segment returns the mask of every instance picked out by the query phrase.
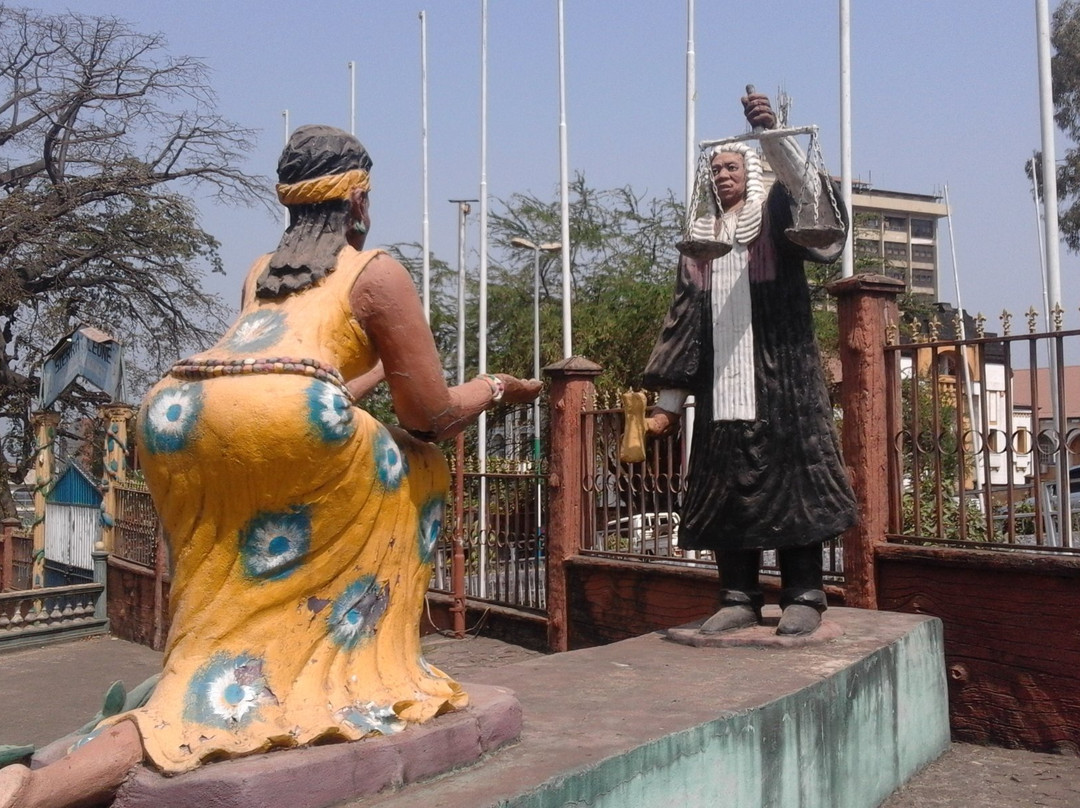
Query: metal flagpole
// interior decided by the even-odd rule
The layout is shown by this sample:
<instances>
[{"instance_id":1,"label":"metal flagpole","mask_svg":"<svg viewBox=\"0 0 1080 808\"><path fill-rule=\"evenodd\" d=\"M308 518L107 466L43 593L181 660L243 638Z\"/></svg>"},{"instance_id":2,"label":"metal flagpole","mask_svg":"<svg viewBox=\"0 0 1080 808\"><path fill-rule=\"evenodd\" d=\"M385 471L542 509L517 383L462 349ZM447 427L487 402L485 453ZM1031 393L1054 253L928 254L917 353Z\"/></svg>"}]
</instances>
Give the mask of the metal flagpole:
<instances>
[{"instance_id":1,"label":"metal flagpole","mask_svg":"<svg viewBox=\"0 0 1080 808\"><path fill-rule=\"evenodd\" d=\"M1051 72L1049 11L1047 0L1036 0L1037 45L1042 154L1041 159L1042 172L1046 263L1046 283L1051 316L1061 305L1057 185ZM1059 520L1062 546L1071 547L1071 523L1069 502L1068 449L1065 443L1066 426L1060 396L1058 373L1061 360L1055 342L1050 340L1051 358L1049 376L1053 406L1054 427L1059 437L1057 468L1058 509L1061 513Z\"/></svg>"},{"instance_id":2,"label":"metal flagpole","mask_svg":"<svg viewBox=\"0 0 1080 808\"><path fill-rule=\"evenodd\" d=\"M350 76L350 134L355 135L355 62L350 60L348 63L348 68Z\"/></svg>"},{"instance_id":3,"label":"metal flagpole","mask_svg":"<svg viewBox=\"0 0 1080 808\"><path fill-rule=\"evenodd\" d=\"M478 363L480 373L487 373L487 282L488 260L487 249L488 239L487 144L487 39L488 5L487 0L482 0L481 44L481 171L479 200L480 212L479 325L479 340ZM481 412L478 423L478 444L480 485L479 508L480 529L479 576L479 597L486 597L487 521L486 454L487 450L486 431L487 421L485 412Z\"/></svg>"},{"instance_id":4,"label":"metal flagpole","mask_svg":"<svg viewBox=\"0 0 1080 808\"><path fill-rule=\"evenodd\" d=\"M1040 264L1040 272L1042 295L1042 303L1044 310L1044 327L1047 332L1051 329L1051 321L1046 272L1046 253L1044 241L1044 236L1037 168L1037 154L1032 157L1030 164L1035 208Z\"/></svg>"},{"instance_id":5,"label":"metal flagpole","mask_svg":"<svg viewBox=\"0 0 1080 808\"><path fill-rule=\"evenodd\" d=\"M696 135L696 66L694 23L695 19L694 0L687 0L687 40L686 63L686 131L685 150L686 168L685 203L689 209L693 196L698 152L695 141Z\"/></svg>"},{"instance_id":6,"label":"metal flagpole","mask_svg":"<svg viewBox=\"0 0 1080 808\"><path fill-rule=\"evenodd\" d=\"M425 319L430 323L430 250L428 132L427 65L426 14L423 10L419 14L421 41L421 83L422 131L422 300Z\"/></svg>"},{"instance_id":7,"label":"metal flagpole","mask_svg":"<svg viewBox=\"0 0 1080 808\"><path fill-rule=\"evenodd\" d=\"M476 202L476 199L454 199L449 201L458 205L458 272L457 295L457 384L464 384L466 371L465 364L465 328L466 306L466 250L465 246L466 234L466 218L471 211L470 203Z\"/></svg>"},{"instance_id":8,"label":"metal flagpole","mask_svg":"<svg viewBox=\"0 0 1080 808\"><path fill-rule=\"evenodd\" d=\"M840 15L839 24L840 36L841 122L841 194L842 204L846 205L848 215L853 218L852 195L851 107L850 25L850 0L839 0ZM855 229L853 220L848 229L845 246L842 257L842 277L851 277L854 273L853 234Z\"/></svg>"},{"instance_id":9,"label":"metal flagpole","mask_svg":"<svg viewBox=\"0 0 1080 808\"><path fill-rule=\"evenodd\" d=\"M287 145L290 133L289 128L289 113L288 108L282 111L284 131L283 144Z\"/></svg>"},{"instance_id":10,"label":"metal flagpole","mask_svg":"<svg viewBox=\"0 0 1080 808\"><path fill-rule=\"evenodd\" d=\"M951 205L948 192L948 184L944 188L947 221L949 233L951 258L954 280L954 287L959 315L959 338L961 342L965 342L967 338L963 306L961 296L952 217ZM964 364L963 370L964 390L968 410L969 428L973 433L976 429L976 413L973 394L971 372L968 363L968 346L965 345L960 355L960 359ZM984 465L976 462L976 485L981 491L987 482ZM959 491L959 495L963 496L963 491Z\"/></svg>"},{"instance_id":11,"label":"metal flagpole","mask_svg":"<svg viewBox=\"0 0 1080 808\"><path fill-rule=\"evenodd\" d=\"M563 0L558 0L559 109L560 194L561 210L562 276L562 304L563 358L572 357L572 331L569 210L569 196L566 109L564 8Z\"/></svg>"},{"instance_id":12,"label":"metal flagpole","mask_svg":"<svg viewBox=\"0 0 1080 808\"><path fill-rule=\"evenodd\" d=\"M694 0L687 0L687 45L686 68L686 177L685 204L689 215L689 209L693 202L698 154L696 139L696 63L695 40L695 7ZM684 421L684 436L681 442L682 447L681 468L682 479L686 479L689 466L696 411L696 406L685 406L682 414ZM696 558L696 550L686 550L685 555L689 558ZM688 396L686 404L696 404L693 396Z\"/></svg>"}]
</instances>

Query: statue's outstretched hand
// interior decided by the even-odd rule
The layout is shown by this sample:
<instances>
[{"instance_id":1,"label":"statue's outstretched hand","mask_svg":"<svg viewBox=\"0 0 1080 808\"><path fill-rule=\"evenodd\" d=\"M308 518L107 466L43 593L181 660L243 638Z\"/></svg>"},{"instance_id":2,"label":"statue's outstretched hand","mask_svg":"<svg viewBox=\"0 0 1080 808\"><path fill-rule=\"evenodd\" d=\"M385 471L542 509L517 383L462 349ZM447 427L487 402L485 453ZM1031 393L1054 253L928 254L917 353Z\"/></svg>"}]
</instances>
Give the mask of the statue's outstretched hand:
<instances>
[{"instance_id":1,"label":"statue's outstretched hand","mask_svg":"<svg viewBox=\"0 0 1080 808\"><path fill-rule=\"evenodd\" d=\"M646 435L654 437L659 437L673 433L679 425L680 415L662 409L658 407L654 407L650 416L646 418L645 424L646 428Z\"/></svg>"},{"instance_id":2,"label":"statue's outstretched hand","mask_svg":"<svg viewBox=\"0 0 1080 808\"><path fill-rule=\"evenodd\" d=\"M532 402L540 394L542 387L542 381L535 379L521 379L507 374L499 373L494 375L500 379L505 386L501 402L505 404L516 404Z\"/></svg>"}]
</instances>

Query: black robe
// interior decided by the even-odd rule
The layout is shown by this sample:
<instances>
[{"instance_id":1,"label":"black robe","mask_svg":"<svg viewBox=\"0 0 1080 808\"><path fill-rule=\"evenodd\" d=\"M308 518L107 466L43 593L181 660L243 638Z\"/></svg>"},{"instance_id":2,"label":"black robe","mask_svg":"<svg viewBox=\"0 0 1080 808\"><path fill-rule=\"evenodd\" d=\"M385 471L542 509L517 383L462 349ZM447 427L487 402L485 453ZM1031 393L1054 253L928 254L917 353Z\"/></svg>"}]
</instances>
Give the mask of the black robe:
<instances>
[{"instance_id":1,"label":"black robe","mask_svg":"<svg viewBox=\"0 0 1080 808\"><path fill-rule=\"evenodd\" d=\"M694 431L688 477L682 503L679 544L686 549L732 550L810 545L836 536L856 522L856 502L841 456L831 407L812 324L809 290L803 266L804 259L832 264L843 250L843 237L831 248L810 251L789 241L783 231L792 221L791 200L781 184L775 183L766 200L761 233L748 247L757 421L712 421L712 332L708 270L702 273L691 260L680 261L675 297L645 371L644 384L649 389L686 388L696 397Z\"/></svg>"}]
</instances>

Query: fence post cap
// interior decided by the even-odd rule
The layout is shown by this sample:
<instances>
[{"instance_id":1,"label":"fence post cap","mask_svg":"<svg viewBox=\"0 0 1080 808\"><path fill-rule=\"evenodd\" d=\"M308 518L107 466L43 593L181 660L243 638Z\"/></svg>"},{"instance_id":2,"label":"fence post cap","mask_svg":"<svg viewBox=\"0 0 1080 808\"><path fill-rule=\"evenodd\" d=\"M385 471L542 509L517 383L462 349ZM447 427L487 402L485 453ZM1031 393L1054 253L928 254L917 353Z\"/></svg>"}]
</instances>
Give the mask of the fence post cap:
<instances>
[{"instance_id":1,"label":"fence post cap","mask_svg":"<svg viewBox=\"0 0 1080 808\"><path fill-rule=\"evenodd\" d=\"M898 296L903 293L906 285L903 281L877 274L869 273L861 273L834 281L827 285L827 291L835 297L860 293L872 293Z\"/></svg>"},{"instance_id":2,"label":"fence post cap","mask_svg":"<svg viewBox=\"0 0 1080 808\"><path fill-rule=\"evenodd\" d=\"M543 373L547 375L572 375L595 376L603 372L603 367L581 356L571 356L548 365L543 368Z\"/></svg>"}]
</instances>

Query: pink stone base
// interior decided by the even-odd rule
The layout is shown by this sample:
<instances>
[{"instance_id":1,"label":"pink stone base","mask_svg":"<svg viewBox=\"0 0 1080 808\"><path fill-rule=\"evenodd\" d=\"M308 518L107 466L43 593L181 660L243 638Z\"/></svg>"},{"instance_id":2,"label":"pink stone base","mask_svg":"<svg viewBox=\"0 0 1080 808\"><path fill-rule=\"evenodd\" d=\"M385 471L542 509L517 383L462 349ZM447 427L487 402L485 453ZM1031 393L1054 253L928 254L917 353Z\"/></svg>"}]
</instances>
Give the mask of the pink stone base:
<instances>
[{"instance_id":1,"label":"pink stone base","mask_svg":"<svg viewBox=\"0 0 1080 808\"><path fill-rule=\"evenodd\" d=\"M820 645L842 636L845 632L839 624L828 619L828 610L824 614L821 624L813 634L801 636L782 636L775 633L781 612L778 607L767 606L763 610L762 624L716 634L703 634L698 630L704 620L669 629L664 632L667 639L681 644L699 647L760 647L793 648Z\"/></svg>"},{"instance_id":2,"label":"pink stone base","mask_svg":"<svg viewBox=\"0 0 1080 808\"><path fill-rule=\"evenodd\" d=\"M140 765L121 787L112 808L318 808L392 789L479 762L483 756L519 739L522 725L522 710L514 693L504 687L464 685L471 702L467 709L435 718L427 724L411 727L393 736L368 738L361 741L282 751L208 764L192 772L168 778Z\"/></svg>"}]
</instances>

